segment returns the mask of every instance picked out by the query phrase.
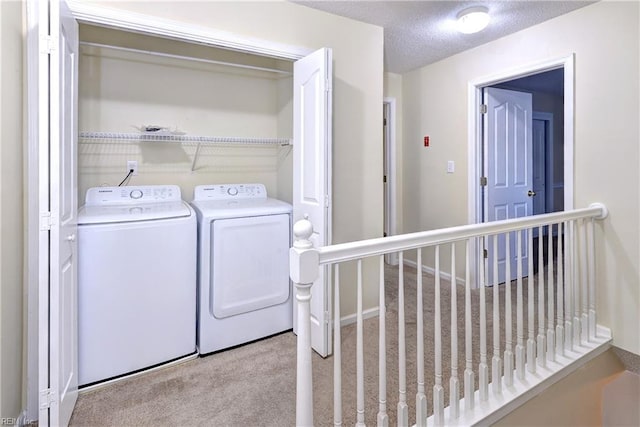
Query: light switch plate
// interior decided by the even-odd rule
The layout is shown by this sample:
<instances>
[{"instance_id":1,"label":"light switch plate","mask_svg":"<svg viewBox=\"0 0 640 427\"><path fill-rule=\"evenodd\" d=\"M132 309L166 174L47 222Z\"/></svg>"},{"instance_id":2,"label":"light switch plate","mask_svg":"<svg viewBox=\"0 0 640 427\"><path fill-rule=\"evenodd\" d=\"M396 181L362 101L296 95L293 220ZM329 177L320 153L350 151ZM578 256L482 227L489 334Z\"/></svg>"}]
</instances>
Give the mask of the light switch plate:
<instances>
[{"instance_id":1,"label":"light switch plate","mask_svg":"<svg viewBox=\"0 0 640 427\"><path fill-rule=\"evenodd\" d=\"M455 169L455 162L453 161L448 161L447 164L447 173L454 173Z\"/></svg>"}]
</instances>

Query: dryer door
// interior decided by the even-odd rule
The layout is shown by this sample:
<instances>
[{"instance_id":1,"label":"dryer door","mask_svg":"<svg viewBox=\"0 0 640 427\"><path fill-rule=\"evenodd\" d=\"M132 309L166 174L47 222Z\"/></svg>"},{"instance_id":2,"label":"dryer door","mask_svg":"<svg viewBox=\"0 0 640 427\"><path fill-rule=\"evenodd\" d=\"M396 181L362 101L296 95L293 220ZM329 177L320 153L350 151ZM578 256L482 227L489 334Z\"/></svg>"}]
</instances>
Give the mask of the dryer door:
<instances>
[{"instance_id":1,"label":"dryer door","mask_svg":"<svg viewBox=\"0 0 640 427\"><path fill-rule=\"evenodd\" d=\"M211 257L212 272L210 282L210 310L213 316L219 319L257 310L287 302L290 295L290 285L289 276L290 216L286 214L214 220L211 229L212 252Z\"/></svg>"}]
</instances>

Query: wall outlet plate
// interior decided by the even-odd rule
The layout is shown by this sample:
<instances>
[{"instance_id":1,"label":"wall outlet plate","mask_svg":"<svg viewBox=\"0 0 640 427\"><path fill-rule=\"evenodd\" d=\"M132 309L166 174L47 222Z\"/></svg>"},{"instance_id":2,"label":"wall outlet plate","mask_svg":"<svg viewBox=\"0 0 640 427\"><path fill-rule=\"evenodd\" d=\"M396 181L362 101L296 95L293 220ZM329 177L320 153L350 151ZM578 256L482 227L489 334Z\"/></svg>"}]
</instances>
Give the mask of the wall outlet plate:
<instances>
[{"instance_id":1,"label":"wall outlet plate","mask_svg":"<svg viewBox=\"0 0 640 427\"><path fill-rule=\"evenodd\" d=\"M126 172L129 173L132 169L133 171L132 175L134 176L138 175L138 162L135 160L128 160L127 163L127 167Z\"/></svg>"}]
</instances>

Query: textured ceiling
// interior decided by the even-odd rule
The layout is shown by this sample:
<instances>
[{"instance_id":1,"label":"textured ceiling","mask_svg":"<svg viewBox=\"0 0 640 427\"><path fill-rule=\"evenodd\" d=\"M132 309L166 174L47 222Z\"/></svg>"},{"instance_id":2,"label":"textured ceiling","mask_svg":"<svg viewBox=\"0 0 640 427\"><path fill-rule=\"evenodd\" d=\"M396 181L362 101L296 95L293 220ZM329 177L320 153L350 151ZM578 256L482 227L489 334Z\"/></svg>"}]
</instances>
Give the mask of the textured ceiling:
<instances>
[{"instance_id":1,"label":"textured ceiling","mask_svg":"<svg viewBox=\"0 0 640 427\"><path fill-rule=\"evenodd\" d=\"M356 20L384 27L384 38L385 70L397 73L403 73L432 63L447 57L483 44L595 2L593 1L550 1L528 0L476 1L369 1L363 0L339 1L310 1L304 0L295 2L309 7ZM455 20L458 13L466 8L481 5L488 8L491 19L488 27L480 33L472 34L462 34L455 29Z\"/></svg>"}]
</instances>

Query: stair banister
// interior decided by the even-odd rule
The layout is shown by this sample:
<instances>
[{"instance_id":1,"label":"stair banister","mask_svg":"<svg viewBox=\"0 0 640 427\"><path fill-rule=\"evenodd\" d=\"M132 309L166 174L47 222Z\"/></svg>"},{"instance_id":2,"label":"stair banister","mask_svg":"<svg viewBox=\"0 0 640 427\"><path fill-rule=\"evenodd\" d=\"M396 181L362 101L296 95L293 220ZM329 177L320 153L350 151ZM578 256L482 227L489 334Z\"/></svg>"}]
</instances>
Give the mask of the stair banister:
<instances>
[{"instance_id":1,"label":"stair banister","mask_svg":"<svg viewBox=\"0 0 640 427\"><path fill-rule=\"evenodd\" d=\"M417 250L417 266L422 266L422 248L432 247L435 251L434 294L434 341L433 356L435 361L433 415L425 421L424 371L417 367L416 425L472 425L494 421L559 378L606 349L611 341L611 331L597 324L595 293L595 220L606 219L608 212L604 205L595 203L586 208L481 224L473 224L314 248L310 239L314 229L307 217L294 225L295 241L290 251L290 276L295 285L298 341L297 360L296 426L310 426L314 424L312 383L310 302L312 284L318 278L320 266L334 266L336 295L334 319L336 333L334 383L334 424L342 425L339 301L339 263L352 261L357 263L357 425L364 425L364 390L362 279L362 262L364 258L378 256L380 265L379 377L379 408L377 419L379 426L388 426L385 317L384 310L384 254L398 253L398 330L399 376L398 425L408 425L408 402L406 396L406 366L404 342L404 271L403 252ZM451 329L452 371L448 382L443 380L441 327L442 321L440 290L440 250L442 245L451 245ZM473 348L470 335L476 333L471 326L470 271L471 247L476 238L494 242L489 261L478 263L479 311L479 340L478 391L474 391ZM465 251L465 347L464 398L459 401L458 354L458 331L452 315L458 310L456 298L456 243L463 243ZM515 240L517 253L516 308L512 307L511 287L505 288L505 304L501 304L498 289L498 234L504 235L507 259L511 258L511 238ZM557 230L557 260L545 270L544 258L554 259L554 240L539 238L536 244L538 256L537 264L539 275L534 282L534 229L541 236L554 236L554 224ZM492 295L493 323L487 326L486 286L493 283ZM417 360L424 358L423 324L417 320L418 337ZM422 319L422 273L417 278L418 319ZM449 406L445 408L444 396L446 384L450 383ZM527 294L527 323L525 329L524 298L525 285ZM492 335L492 362L488 361L488 341ZM525 284L523 247L529 274ZM511 277L511 266L507 264L504 277ZM504 331L504 360L500 346ZM493 274L485 265L493 260ZM512 309L517 317L515 325L511 316ZM502 312L506 323L502 329Z\"/></svg>"}]
</instances>

